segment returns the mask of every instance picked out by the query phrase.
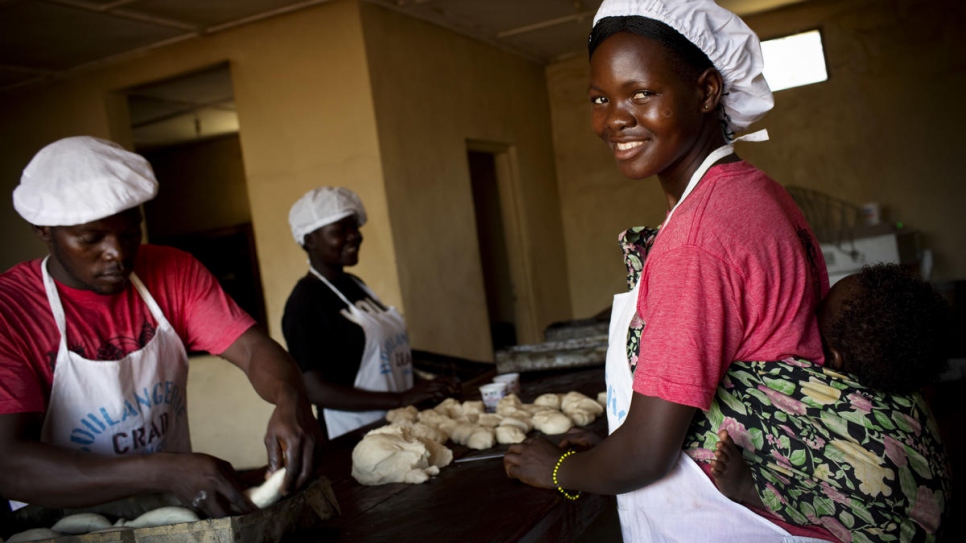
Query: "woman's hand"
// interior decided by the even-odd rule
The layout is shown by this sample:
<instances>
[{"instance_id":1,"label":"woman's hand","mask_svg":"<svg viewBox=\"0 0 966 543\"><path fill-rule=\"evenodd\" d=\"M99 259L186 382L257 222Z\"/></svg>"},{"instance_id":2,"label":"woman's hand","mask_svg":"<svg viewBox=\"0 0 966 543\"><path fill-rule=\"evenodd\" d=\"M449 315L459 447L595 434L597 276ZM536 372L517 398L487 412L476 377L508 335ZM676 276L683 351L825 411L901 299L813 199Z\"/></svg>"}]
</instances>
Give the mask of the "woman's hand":
<instances>
[{"instance_id":1,"label":"woman's hand","mask_svg":"<svg viewBox=\"0 0 966 543\"><path fill-rule=\"evenodd\" d=\"M504 457L504 467L508 476L519 480L529 485L540 488L553 489L557 488L553 482L553 470L560 457L565 451L543 438L529 438L522 443L511 445Z\"/></svg>"},{"instance_id":2,"label":"woman's hand","mask_svg":"<svg viewBox=\"0 0 966 543\"><path fill-rule=\"evenodd\" d=\"M456 396L460 390L458 380L446 377L438 377L431 380L420 380L416 382L412 388L406 391L402 392L401 402L401 406L415 405L425 401L430 401L438 403L447 398Z\"/></svg>"},{"instance_id":3,"label":"woman's hand","mask_svg":"<svg viewBox=\"0 0 966 543\"><path fill-rule=\"evenodd\" d=\"M157 453L144 457L157 467L156 476L161 481L157 488L165 488L187 506L199 511L211 518L224 517L233 514L246 514L258 509L243 493L243 485L231 465L227 462L206 454L196 453L183 454L171 453Z\"/></svg>"},{"instance_id":4,"label":"woman's hand","mask_svg":"<svg viewBox=\"0 0 966 543\"><path fill-rule=\"evenodd\" d=\"M566 432L558 443L558 447L562 449L567 449L574 448L582 450L586 450L594 447L603 441L603 437L596 433L579 427L574 427Z\"/></svg>"}]
</instances>

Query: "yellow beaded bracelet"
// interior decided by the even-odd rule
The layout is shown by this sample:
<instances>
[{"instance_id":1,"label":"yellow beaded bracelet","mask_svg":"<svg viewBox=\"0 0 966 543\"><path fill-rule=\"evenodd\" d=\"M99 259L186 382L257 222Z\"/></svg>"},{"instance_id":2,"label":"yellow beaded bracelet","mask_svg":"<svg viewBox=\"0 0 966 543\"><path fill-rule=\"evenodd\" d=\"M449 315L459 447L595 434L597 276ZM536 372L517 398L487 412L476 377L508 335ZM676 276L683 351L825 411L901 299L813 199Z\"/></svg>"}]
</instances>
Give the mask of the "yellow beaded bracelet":
<instances>
[{"instance_id":1,"label":"yellow beaded bracelet","mask_svg":"<svg viewBox=\"0 0 966 543\"><path fill-rule=\"evenodd\" d=\"M552 479L554 484L563 496L570 500L577 500L580 496L581 492L579 491L573 495L569 494L559 483L557 477L559 468L567 457L576 453L573 449L564 453L558 460L553 470Z\"/></svg>"}]
</instances>

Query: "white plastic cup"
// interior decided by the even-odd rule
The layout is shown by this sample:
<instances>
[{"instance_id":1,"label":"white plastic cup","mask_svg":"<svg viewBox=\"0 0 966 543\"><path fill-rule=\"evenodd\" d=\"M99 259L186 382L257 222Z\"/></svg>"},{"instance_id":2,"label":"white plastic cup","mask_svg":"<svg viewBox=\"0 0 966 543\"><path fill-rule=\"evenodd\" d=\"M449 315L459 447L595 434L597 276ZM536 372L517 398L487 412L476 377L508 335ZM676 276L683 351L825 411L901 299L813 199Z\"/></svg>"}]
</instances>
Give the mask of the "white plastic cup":
<instances>
[{"instance_id":1,"label":"white plastic cup","mask_svg":"<svg viewBox=\"0 0 966 543\"><path fill-rule=\"evenodd\" d=\"M503 382L507 383L507 394L515 394L519 395L520 391L520 384L519 373L508 373L506 374L502 374L496 375L493 379L493 383Z\"/></svg>"},{"instance_id":2,"label":"white plastic cup","mask_svg":"<svg viewBox=\"0 0 966 543\"><path fill-rule=\"evenodd\" d=\"M488 412L494 412L500 400L508 394L507 389L507 383L503 382L495 382L480 386L479 388L485 407Z\"/></svg>"}]
</instances>

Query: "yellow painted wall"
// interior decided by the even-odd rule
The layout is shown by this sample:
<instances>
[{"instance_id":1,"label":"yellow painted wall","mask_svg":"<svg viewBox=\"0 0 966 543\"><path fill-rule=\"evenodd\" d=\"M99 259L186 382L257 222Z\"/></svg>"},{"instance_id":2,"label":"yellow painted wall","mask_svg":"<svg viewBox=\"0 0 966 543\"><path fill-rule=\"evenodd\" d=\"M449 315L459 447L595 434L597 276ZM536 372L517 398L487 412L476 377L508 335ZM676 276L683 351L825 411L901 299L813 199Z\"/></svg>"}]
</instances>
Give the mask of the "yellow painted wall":
<instances>
[{"instance_id":1,"label":"yellow painted wall","mask_svg":"<svg viewBox=\"0 0 966 543\"><path fill-rule=\"evenodd\" d=\"M772 141L760 144L738 143L737 152L783 184L803 186L858 204L880 201L890 217L922 232L925 246L935 251L935 279L966 278L966 224L963 210L966 192L958 159L966 148L965 114L957 91L966 85L966 51L961 42L966 5L956 0L913 2L898 0L814 0L745 19L765 39L816 28L822 29L830 76L828 82L777 92L775 108L756 127L768 128ZM610 153L591 131L586 89L589 74L586 56L547 66L548 89L553 115L553 131L574 316L588 315L609 304L613 293L625 288L620 253L613 239L624 227L639 224L657 225L663 218L665 204L656 180L628 181L617 172Z\"/></svg>"},{"instance_id":2,"label":"yellow painted wall","mask_svg":"<svg viewBox=\"0 0 966 543\"><path fill-rule=\"evenodd\" d=\"M543 69L539 65L424 22L365 3L362 10L381 151L400 281L412 343L417 347L482 360L492 360L482 274L477 243L467 156L467 140L510 145L515 157L517 216L520 220L522 251L515 253L532 280L533 333L521 339L542 342L539 332L552 321L570 318L566 265L560 233L561 223L549 127L549 111ZM377 258L364 246L363 263Z\"/></svg>"}]
</instances>

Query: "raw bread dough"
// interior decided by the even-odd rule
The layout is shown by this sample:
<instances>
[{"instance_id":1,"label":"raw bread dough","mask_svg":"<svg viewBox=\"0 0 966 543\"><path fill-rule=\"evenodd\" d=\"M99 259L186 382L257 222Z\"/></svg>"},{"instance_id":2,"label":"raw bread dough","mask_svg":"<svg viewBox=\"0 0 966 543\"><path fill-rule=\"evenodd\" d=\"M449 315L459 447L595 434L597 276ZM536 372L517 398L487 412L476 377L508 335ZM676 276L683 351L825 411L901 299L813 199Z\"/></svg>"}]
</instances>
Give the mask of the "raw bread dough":
<instances>
[{"instance_id":1,"label":"raw bread dough","mask_svg":"<svg viewBox=\"0 0 966 543\"><path fill-rule=\"evenodd\" d=\"M478 450L483 450L495 446L495 439L494 428L482 426L477 426L468 438L466 442L466 446L471 449Z\"/></svg>"},{"instance_id":2,"label":"raw bread dough","mask_svg":"<svg viewBox=\"0 0 966 543\"><path fill-rule=\"evenodd\" d=\"M529 413L522 411L517 411L506 416L500 421L500 426L514 426L520 428L524 433L528 433L533 429L532 417Z\"/></svg>"},{"instance_id":3,"label":"raw bread dough","mask_svg":"<svg viewBox=\"0 0 966 543\"><path fill-rule=\"evenodd\" d=\"M607 403L607 393L608 392L604 391L597 394L597 402L602 405L606 407Z\"/></svg>"},{"instance_id":4,"label":"raw bread dough","mask_svg":"<svg viewBox=\"0 0 966 543\"><path fill-rule=\"evenodd\" d=\"M561 396L554 393L549 393L538 396L532 405L547 407L557 410L561 409Z\"/></svg>"},{"instance_id":5,"label":"raw bread dough","mask_svg":"<svg viewBox=\"0 0 966 543\"><path fill-rule=\"evenodd\" d=\"M17 533L11 536L7 541L7 543L12 543L32 541L59 537L60 534L52 530L45 528L36 528Z\"/></svg>"},{"instance_id":6,"label":"raw bread dough","mask_svg":"<svg viewBox=\"0 0 966 543\"><path fill-rule=\"evenodd\" d=\"M397 420L391 425L406 429L406 433L414 437L423 438L440 444L444 443L449 439L449 435L443 432L436 427L430 425L425 423L419 422L414 423L407 420Z\"/></svg>"},{"instance_id":7,"label":"raw bread dough","mask_svg":"<svg viewBox=\"0 0 966 543\"><path fill-rule=\"evenodd\" d=\"M439 473L439 467L430 464L431 453L424 442L406 434L404 429L396 426L386 426L369 432L354 448L352 454L352 476L360 483L366 485L377 485L394 482L401 482L418 484Z\"/></svg>"},{"instance_id":8,"label":"raw bread dough","mask_svg":"<svg viewBox=\"0 0 966 543\"><path fill-rule=\"evenodd\" d=\"M552 435L563 434L573 426L573 422L570 417L558 411L550 410L546 410L534 414L533 419L534 428L548 435Z\"/></svg>"},{"instance_id":9,"label":"raw bread dough","mask_svg":"<svg viewBox=\"0 0 966 543\"><path fill-rule=\"evenodd\" d=\"M385 417L388 422L392 423L401 420L407 420L412 422L416 422L419 412L413 404L400 408L389 410Z\"/></svg>"},{"instance_id":10,"label":"raw bread dough","mask_svg":"<svg viewBox=\"0 0 966 543\"><path fill-rule=\"evenodd\" d=\"M520 409L522 405L522 403L516 394L511 393L499 400L495 412L502 416L506 416L507 414Z\"/></svg>"},{"instance_id":11,"label":"raw bread dough","mask_svg":"<svg viewBox=\"0 0 966 543\"><path fill-rule=\"evenodd\" d=\"M433 410L444 416L451 418L456 418L462 415L462 406L459 401L453 398L447 398L433 408Z\"/></svg>"},{"instance_id":12,"label":"raw bread dough","mask_svg":"<svg viewBox=\"0 0 966 543\"><path fill-rule=\"evenodd\" d=\"M251 488L245 491L246 496L259 508L263 509L273 504L283 497L281 491L285 476L286 469L284 467L274 472L261 486Z\"/></svg>"},{"instance_id":13,"label":"raw bread dough","mask_svg":"<svg viewBox=\"0 0 966 543\"><path fill-rule=\"evenodd\" d=\"M430 465L439 468L447 466L453 461L453 454L452 450L437 442L428 440L421 438L417 438L421 440L426 447L429 453L429 457L428 461Z\"/></svg>"},{"instance_id":14,"label":"raw bread dough","mask_svg":"<svg viewBox=\"0 0 966 543\"><path fill-rule=\"evenodd\" d=\"M503 417L497 414L493 413L484 413L479 416L477 423L482 426L493 428L499 425L503 418Z\"/></svg>"},{"instance_id":15,"label":"raw bread dough","mask_svg":"<svg viewBox=\"0 0 966 543\"><path fill-rule=\"evenodd\" d=\"M466 422L458 424L450 436L450 439L455 443L461 445L466 445L469 438L478 426L478 425Z\"/></svg>"},{"instance_id":16,"label":"raw bread dough","mask_svg":"<svg viewBox=\"0 0 966 543\"><path fill-rule=\"evenodd\" d=\"M63 534L84 534L96 530L111 527L112 523L102 515L94 513L80 513L67 516L61 519L51 527L52 530Z\"/></svg>"},{"instance_id":17,"label":"raw bread dough","mask_svg":"<svg viewBox=\"0 0 966 543\"><path fill-rule=\"evenodd\" d=\"M132 528L139 528L152 527L189 522L200 520L194 510L185 507L167 506L148 511L135 519L130 521L119 519L115 526L122 526Z\"/></svg>"},{"instance_id":18,"label":"raw bread dough","mask_svg":"<svg viewBox=\"0 0 966 543\"><path fill-rule=\"evenodd\" d=\"M496 441L501 444L509 444L520 443L526 439L526 434L520 427L509 425L502 425L495 428Z\"/></svg>"},{"instance_id":19,"label":"raw bread dough","mask_svg":"<svg viewBox=\"0 0 966 543\"><path fill-rule=\"evenodd\" d=\"M467 416L473 414L481 414L486 413L484 402L481 400L479 401L467 401L462 404L462 415Z\"/></svg>"}]
</instances>

